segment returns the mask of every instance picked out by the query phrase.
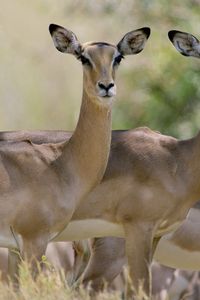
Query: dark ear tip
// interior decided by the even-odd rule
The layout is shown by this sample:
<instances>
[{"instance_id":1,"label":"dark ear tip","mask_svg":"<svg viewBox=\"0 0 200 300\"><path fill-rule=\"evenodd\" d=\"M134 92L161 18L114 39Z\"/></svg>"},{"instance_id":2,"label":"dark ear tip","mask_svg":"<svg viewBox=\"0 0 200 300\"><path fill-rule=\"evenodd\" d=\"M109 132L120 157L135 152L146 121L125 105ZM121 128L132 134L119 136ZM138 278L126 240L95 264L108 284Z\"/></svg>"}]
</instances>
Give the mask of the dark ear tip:
<instances>
[{"instance_id":1,"label":"dark ear tip","mask_svg":"<svg viewBox=\"0 0 200 300\"><path fill-rule=\"evenodd\" d=\"M143 31L146 35L147 39L148 39L151 33L151 29L149 27L145 27L141 29L143 30Z\"/></svg>"},{"instance_id":2,"label":"dark ear tip","mask_svg":"<svg viewBox=\"0 0 200 300\"><path fill-rule=\"evenodd\" d=\"M174 30L172 30L168 32L168 39L169 37L170 41L173 41L173 39L176 33L178 33L178 31Z\"/></svg>"},{"instance_id":3,"label":"dark ear tip","mask_svg":"<svg viewBox=\"0 0 200 300\"><path fill-rule=\"evenodd\" d=\"M49 27L49 31L51 35L58 27L58 25L54 24L50 24Z\"/></svg>"}]
</instances>

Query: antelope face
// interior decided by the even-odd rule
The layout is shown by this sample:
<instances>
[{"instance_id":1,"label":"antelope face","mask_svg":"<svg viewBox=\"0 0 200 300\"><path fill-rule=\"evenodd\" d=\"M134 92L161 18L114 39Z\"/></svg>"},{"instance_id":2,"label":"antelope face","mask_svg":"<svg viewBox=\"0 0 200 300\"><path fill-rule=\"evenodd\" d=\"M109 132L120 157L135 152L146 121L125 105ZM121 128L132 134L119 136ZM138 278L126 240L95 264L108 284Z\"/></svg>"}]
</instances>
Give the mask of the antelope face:
<instances>
[{"instance_id":1,"label":"antelope face","mask_svg":"<svg viewBox=\"0 0 200 300\"><path fill-rule=\"evenodd\" d=\"M90 43L84 44L82 48L82 52L79 58L83 65L84 80L86 84L87 89L87 93L92 96L97 97L101 100L106 100L106 98L111 98L116 95L115 74L116 69L120 62L123 57L119 52L115 46L106 43L102 43Z\"/></svg>"},{"instance_id":2,"label":"antelope face","mask_svg":"<svg viewBox=\"0 0 200 300\"><path fill-rule=\"evenodd\" d=\"M147 40L150 35L150 29L145 27L137 30L132 31L126 34L116 46L114 45L103 42L91 42L81 45L74 33L58 25L51 24L49 28L55 47L61 52L73 54L76 58L82 62L83 68L83 86L84 92L88 94L92 98L99 101L110 102L116 94L115 75L116 70L121 60L125 55L136 54L142 51Z\"/></svg>"}]
</instances>

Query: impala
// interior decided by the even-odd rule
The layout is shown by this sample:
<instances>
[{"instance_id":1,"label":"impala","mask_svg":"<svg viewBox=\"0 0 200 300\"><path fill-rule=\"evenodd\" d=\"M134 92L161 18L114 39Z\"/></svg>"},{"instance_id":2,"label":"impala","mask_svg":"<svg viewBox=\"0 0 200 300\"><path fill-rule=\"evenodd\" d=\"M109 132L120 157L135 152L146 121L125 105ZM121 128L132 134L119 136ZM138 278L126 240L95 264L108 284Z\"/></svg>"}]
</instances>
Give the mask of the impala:
<instances>
[{"instance_id":1,"label":"impala","mask_svg":"<svg viewBox=\"0 0 200 300\"><path fill-rule=\"evenodd\" d=\"M67 226L75 210L81 201L102 178L106 167L110 148L111 132L111 110L113 99L116 93L115 78L115 71L124 55L139 53L143 49L144 45L150 34L150 28L143 28L127 33L116 46L102 42L93 42L81 44L74 33L60 26L51 24L49 28L55 47L62 52L72 54L83 63L83 88L81 109L77 126L72 136L59 143L53 144L36 144L27 139L18 142L10 141L2 141L0 145L0 157L1 161L0 170L0 246L9 247L19 247L23 256L32 261L34 270L35 259L40 259L45 252L48 242Z\"/></svg>"}]
</instances>

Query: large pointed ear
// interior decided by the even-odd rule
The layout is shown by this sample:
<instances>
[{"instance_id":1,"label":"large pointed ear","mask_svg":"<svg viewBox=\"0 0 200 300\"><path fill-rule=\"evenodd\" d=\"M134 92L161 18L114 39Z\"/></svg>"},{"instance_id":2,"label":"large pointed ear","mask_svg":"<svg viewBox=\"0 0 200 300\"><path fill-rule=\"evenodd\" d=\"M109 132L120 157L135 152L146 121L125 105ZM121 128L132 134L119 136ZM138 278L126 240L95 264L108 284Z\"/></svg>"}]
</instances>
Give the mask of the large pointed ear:
<instances>
[{"instance_id":1,"label":"large pointed ear","mask_svg":"<svg viewBox=\"0 0 200 300\"><path fill-rule=\"evenodd\" d=\"M79 56L81 53L81 45L78 40L76 36L73 32L62 27L58 25L52 24L50 24L49 29L49 31L52 37L55 47L60 51L65 53L69 53L75 55L75 56Z\"/></svg>"},{"instance_id":2,"label":"large pointed ear","mask_svg":"<svg viewBox=\"0 0 200 300\"><path fill-rule=\"evenodd\" d=\"M199 41L196 37L191 34L179 31L173 30L168 32L168 36L170 40L178 51L183 55L186 56L191 56L195 57L200 58L200 45Z\"/></svg>"},{"instance_id":3,"label":"large pointed ear","mask_svg":"<svg viewBox=\"0 0 200 300\"><path fill-rule=\"evenodd\" d=\"M121 40L117 45L118 51L123 55L127 55L136 54L140 52L144 49L145 44L150 35L151 31L150 28L146 27L145 27L127 33Z\"/></svg>"}]
</instances>

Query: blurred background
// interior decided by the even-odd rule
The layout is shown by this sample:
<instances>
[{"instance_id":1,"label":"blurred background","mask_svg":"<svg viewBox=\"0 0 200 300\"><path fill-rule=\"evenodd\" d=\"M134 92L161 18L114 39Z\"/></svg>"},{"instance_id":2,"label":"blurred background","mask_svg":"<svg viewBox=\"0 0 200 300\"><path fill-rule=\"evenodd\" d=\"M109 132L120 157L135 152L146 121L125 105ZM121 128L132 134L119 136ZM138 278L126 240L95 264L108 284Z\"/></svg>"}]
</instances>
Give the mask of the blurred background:
<instances>
[{"instance_id":1,"label":"blurred background","mask_svg":"<svg viewBox=\"0 0 200 300\"><path fill-rule=\"evenodd\" d=\"M55 49L48 31L49 23L56 23L72 30L78 37L81 42L93 40L117 43L126 32L145 26L151 27L152 34L143 52L134 56L129 56L122 62L117 76L118 90L117 100L114 106L113 119L113 129L125 129L140 126L148 126L155 130L181 138L187 138L196 133L200 127L200 61L194 58L187 58L180 55L168 40L167 33L171 28L192 33L196 36L200 36L200 0L184 0L180 1L164 0L122 0L70 0L66 1L44 0L40 1L12 0L1 0L0 15L0 116L0 130L35 129L74 129L77 121L80 106L82 86L82 73L81 64L72 56L60 53Z\"/></svg>"}]
</instances>

